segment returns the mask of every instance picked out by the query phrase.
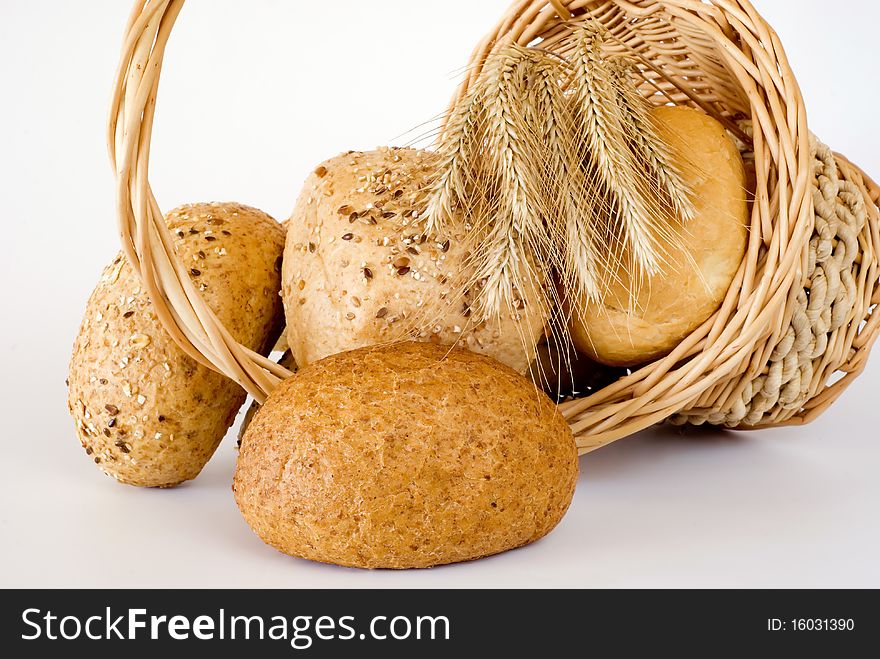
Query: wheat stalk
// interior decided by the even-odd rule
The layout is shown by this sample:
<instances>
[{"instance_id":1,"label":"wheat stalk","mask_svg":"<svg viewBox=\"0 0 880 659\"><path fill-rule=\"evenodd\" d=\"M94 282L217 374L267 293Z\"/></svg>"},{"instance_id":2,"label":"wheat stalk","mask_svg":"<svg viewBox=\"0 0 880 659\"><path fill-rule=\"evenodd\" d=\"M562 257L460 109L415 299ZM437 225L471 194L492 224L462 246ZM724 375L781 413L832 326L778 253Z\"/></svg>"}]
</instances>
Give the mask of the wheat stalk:
<instances>
[{"instance_id":1,"label":"wheat stalk","mask_svg":"<svg viewBox=\"0 0 880 659\"><path fill-rule=\"evenodd\" d=\"M504 49L489 62L478 86L485 113L485 155L475 163L481 169L473 180L488 182L489 198L473 201L468 207L484 210L473 222L480 243L474 245L469 265L473 268L471 285L481 285L480 305L484 312L496 315L516 302L516 292L536 285L543 277L535 263L543 263L552 243L546 230L544 219L548 210L543 183L544 177L541 135L536 132L533 124L534 90L530 78L533 55L528 49L512 46ZM470 192L481 196L485 189Z\"/></svg>"},{"instance_id":2,"label":"wheat stalk","mask_svg":"<svg viewBox=\"0 0 880 659\"><path fill-rule=\"evenodd\" d=\"M585 166L594 169L594 174L604 185L617 213L600 214L599 218L610 220L600 233L604 233L611 249L619 255L627 247L633 263L627 266L628 270L640 269L650 275L657 274L665 260L657 229L666 214L661 204L646 181L645 168L630 145L635 127L628 124L618 99L620 94L620 80L612 71L602 54L604 39L599 29L587 25L579 30L575 37L577 48L571 64L576 113L575 130L584 136L583 153Z\"/></svg>"},{"instance_id":3,"label":"wheat stalk","mask_svg":"<svg viewBox=\"0 0 880 659\"><path fill-rule=\"evenodd\" d=\"M550 203L546 218L550 242L547 260L552 264L562 280L564 289L593 298L600 297L600 276L602 257L602 244L595 235L597 199L601 199L601 193L593 181L588 180L581 165L581 149L575 136L572 106L565 94L560 79L560 66L558 60L545 56L533 58L534 75L536 80L534 97L535 123L541 126L541 145L546 163L545 194Z\"/></svg>"},{"instance_id":4,"label":"wheat stalk","mask_svg":"<svg viewBox=\"0 0 880 659\"><path fill-rule=\"evenodd\" d=\"M570 61L539 50L507 45L488 58L482 71L450 116L438 145L438 170L426 189L426 230L440 233L454 222L463 222L471 242L460 291L476 292L474 308L487 318L508 311L522 291L539 293L549 272L556 272L569 296L600 301L615 278L632 289L643 276L656 274L669 260L667 251L682 240L672 224L676 218L684 223L695 214L691 195L630 76L630 65L621 58L605 58L603 28L591 23L576 31L574 54ZM545 313L559 300L556 288L550 285Z\"/></svg>"},{"instance_id":5,"label":"wheat stalk","mask_svg":"<svg viewBox=\"0 0 880 659\"><path fill-rule=\"evenodd\" d=\"M426 232L442 235L453 220L455 210L470 193L472 186L467 173L472 169L479 154L479 141L477 134L481 121L483 96L479 85L474 85L463 102L456 106L448 120L437 147L437 152L440 156L436 171L440 173L433 178L424 191L427 200L425 214Z\"/></svg>"},{"instance_id":6,"label":"wheat stalk","mask_svg":"<svg viewBox=\"0 0 880 659\"><path fill-rule=\"evenodd\" d=\"M684 180L669 147L659 136L655 125L650 115L648 106L644 99L638 92L631 75L634 63L623 56L609 60L609 67L618 81L617 90L617 99L626 122L632 127L631 135L633 148L637 151L639 158L649 167L649 172L659 183L660 192L666 195L676 217L685 223L693 219L696 211L693 200L693 192Z\"/></svg>"}]
</instances>

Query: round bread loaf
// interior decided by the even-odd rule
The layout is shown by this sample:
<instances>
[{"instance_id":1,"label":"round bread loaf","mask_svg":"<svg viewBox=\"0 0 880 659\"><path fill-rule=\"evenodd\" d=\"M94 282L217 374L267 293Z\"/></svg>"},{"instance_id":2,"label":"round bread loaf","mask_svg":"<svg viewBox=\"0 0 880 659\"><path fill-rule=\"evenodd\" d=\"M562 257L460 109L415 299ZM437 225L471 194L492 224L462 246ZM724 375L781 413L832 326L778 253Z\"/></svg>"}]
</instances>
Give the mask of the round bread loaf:
<instances>
[{"instance_id":1,"label":"round bread loaf","mask_svg":"<svg viewBox=\"0 0 880 659\"><path fill-rule=\"evenodd\" d=\"M126 259L120 253L105 271L89 300L71 360L69 382L69 405L83 449L105 473L126 484L169 487L196 477L216 449L246 398L245 391L233 381L186 356L162 327L148 297ZM166 219L175 239L175 249L211 308L236 339L253 350L264 351L271 348L284 322L280 299L280 262L285 234L275 220L260 211L236 204L200 204L173 209Z\"/></svg>"},{"instance_id":2,"label":"round bread loaf","mask_svg":"<svg viewBox=\"0 0 880 659\"><path fill-rule=\"evenodd\" d=\"M579 301L572 315L571 333L577 349L603 363L614 366L635 366L663 357L703 323L719 308L743 260L747 243L748 209L745 172L741 156L733 141L719 122L700 111L685 107L658 107L651 112L663 138L672 149L685 180L694 193L696 216L678 233L686 252L670 243L666 243L667 263L661 272L651 277L642 276L635 282L622 267L610 281L606 299L601 303ZM637 291L631 300L630 290Z\"/></svg>"},{"instance_id":3,"label":"round bread loaf","mask_svg":"<svg viewBox=\"0 0 880 659\"><path fill-rule=\"evenodd\" d=\"M445 236L424 235L419 215L423 209L417 199L436 161L433 155L425 151L386 148L367 153L351 152L322 163L308 178L290 220L284 259L283 286L288 344L301 367L338 352L403 339L458 345L491 356L523 373L528 368L545 323L547 303L535 298L544 291L524 293L500 319L482 320L472 316L469 291L463 297L453 290L462 277L467 250L462 233Z\"/></svg>"},{"instance_id":4,"label":"round bread loaf","mask_svg":"<svg viewBox=\"0 0 880 659\"><path fill-rule=\"evenodd\" d=\"M526 379L495 360L465 350L424 343L405 343L392 346L375 346L333 356L305 368L279 386L254 417L243 438L233 489L244 519L266 543L287 554L322 562L365 568L420 568L474 559L522 546L543 537L557 525L571 503L578 472L577 453L571 430L552 402Z\"/></svg>"}]
</instances>

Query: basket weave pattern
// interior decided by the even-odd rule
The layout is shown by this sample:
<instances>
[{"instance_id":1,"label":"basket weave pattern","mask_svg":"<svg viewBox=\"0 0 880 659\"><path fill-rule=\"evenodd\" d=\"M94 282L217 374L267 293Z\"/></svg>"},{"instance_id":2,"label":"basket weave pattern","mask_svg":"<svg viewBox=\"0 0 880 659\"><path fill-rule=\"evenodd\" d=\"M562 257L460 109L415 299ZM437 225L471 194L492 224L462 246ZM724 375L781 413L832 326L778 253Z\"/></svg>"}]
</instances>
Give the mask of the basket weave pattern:
<instances>
[{"instance_id":1,"label":"basket weave pattern","mask_svg":"<svg viewBox=\"0 0 880 659\"><path fill-rule=\"evenodd\" d=\"M746 373L735 386L725 383L732 393L724 399L724 391L710 392L704 398L716 401L714 408L700 402L673 418L676 423L712 424L733 427L757 427L810 421L841 393L850 379L863 368L870 345L876 335L877 314L871 317L871 307L877 303L877 288L865 285L878 280L877 261L864 261L862 245L877 246L877 207L866 201L866 190L851 167L839 165L828 146L816 142L813 190L815 225L808 247L808 273L804 288L791 291L797 296L790 303L790 323L774 346L763 370L758 374ZM830 386L839 372L849 374ZM872 327L860 327L867 317ZM869 211L875 216L869 223Z\"/></svg>"},{"instance_id":2,"label":"basket weave pattern","mask_svg":"<svg viewBox=\"0 0 880 659\"><path fill-rule=\"evenodd\" d=\"M668 355L588 397L561 405L583 453L664 420L746 427L809 422L829 406L864 367L870 349L880 330L878 264L880 248L880 188L857 168L816 141L809 132L803 99L778 38L747 0L516 0L476 49L458 97L465 93L489 54L508 44L533 45L566 55L573 27L589 19L605 25L617 51L638 54L644 79L642 91L653 103L692 104L720 120L741 140L754 169L756 184L747 254L720 310ZM236 380L261 402L288 371L237 344L201 299L177 259L148 179L150 137L164 49L183 0L137 0L129 22L112 106L109 136L111 155L118 181L118 216L123 249L151 297L160 320L187 354Z\"/></svg>"}]
</instances>

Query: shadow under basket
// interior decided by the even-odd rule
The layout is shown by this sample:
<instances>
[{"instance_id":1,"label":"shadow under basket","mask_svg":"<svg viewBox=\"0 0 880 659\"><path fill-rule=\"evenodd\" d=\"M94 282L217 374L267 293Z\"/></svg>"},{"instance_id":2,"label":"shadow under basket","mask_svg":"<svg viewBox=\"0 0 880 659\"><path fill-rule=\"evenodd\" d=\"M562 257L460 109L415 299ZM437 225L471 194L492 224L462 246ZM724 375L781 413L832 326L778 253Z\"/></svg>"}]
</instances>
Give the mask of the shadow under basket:
<instances>
[{"instance_id":1,"label":"shadow under basket","mask_svg":"<svg viewBox=\"0 0 880 659\"><path fill-rule=\"evenodd\" d=\"M565 55L575 28L590 20L606 27L612 49L636 57L643 77L642 93L654 104L691 105L719 119L740 142L745 158L754 167L755 185L747 253L720 309L665 358L649 364L589 396L560 405L575 434L580 452L587 452L658 423L710 424L742 429L808 423L829 407L864 368L870 349L880 330L880 315L874 312L880 300L880 187L855 166L810 134L803 99L778 37L747 0L517 0L476 48L457 98L465 94L490 54L511 43L534 46ZM123 248L151 295L159 317L186 354L236 380L260 401L289 373L236 343L208 309L177 262L146 175L156 93L167 39L184 0L138 0L130 19L113 102L109 134L112 159L119 179L118 209Z\"/></svg>"}]
</instances>

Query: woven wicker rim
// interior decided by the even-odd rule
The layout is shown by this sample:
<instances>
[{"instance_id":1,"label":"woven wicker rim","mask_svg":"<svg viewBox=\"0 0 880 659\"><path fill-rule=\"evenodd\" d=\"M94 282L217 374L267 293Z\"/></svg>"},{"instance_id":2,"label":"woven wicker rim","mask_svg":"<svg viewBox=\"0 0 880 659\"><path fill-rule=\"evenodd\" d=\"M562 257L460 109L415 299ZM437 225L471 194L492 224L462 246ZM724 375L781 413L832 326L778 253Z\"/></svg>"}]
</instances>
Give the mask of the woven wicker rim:
<instances>
[{"instance_id":1,"label":"woven wicker rim","mask_svg":"<svg viewBox=\"0 0 880 659\"><path fill-rule=\"evenodd\" d=\"M489 54L506 43L533 44L564 53L571 28L587 18L604 23L621 48L640 53L649 85L646 96L701 107L742 137L741 120L750 120L757 186L747 254L721 309L668 356L587 397L561 405L583 453L693 408L725 407L762 368L791 321L793 292L806 286L808 247L815 227L811 141L802 96L777 36L747 0L638 0L516 0L473 52L470 70L457 95L464 94ZM161 68L168 38L185 0L136 0L126 30L111 109L107 143L117 180L117 216L122 248L151 298L160 321L184 352L200 363L229 376L261 402L289 372L236 342L207 306L174 253L172 240L148 180L151 135ZM829 406L864 367L867 354L880 329L879 314L871 314L880 299L876 268L859 280L861 305L856 330L829 344L826 362L845 376L829 385L827 377L812 384L810 401L783 423L807 423ZM877 263L880 187L841 156L838 162L844 176L857 184L869 206L868 239L861 241L862 259Z\"/></svg>"}]
</instances>

